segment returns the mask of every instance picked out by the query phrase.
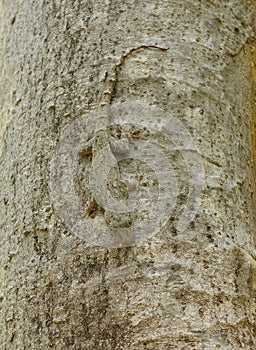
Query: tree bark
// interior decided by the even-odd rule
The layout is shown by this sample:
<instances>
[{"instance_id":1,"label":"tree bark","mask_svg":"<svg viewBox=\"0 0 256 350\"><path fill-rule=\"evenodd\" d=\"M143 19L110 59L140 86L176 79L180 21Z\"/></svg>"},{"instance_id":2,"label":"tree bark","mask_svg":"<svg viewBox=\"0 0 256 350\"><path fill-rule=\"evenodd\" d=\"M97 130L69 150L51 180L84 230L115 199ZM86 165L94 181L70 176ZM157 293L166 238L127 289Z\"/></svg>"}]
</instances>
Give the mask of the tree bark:
<instances>
[{"instance_id":1,"label":"tree bark","mask_svg":"<svg viewBox=\"0 0 256 350\"><path fill-rule=\"evenodd\" d=\"M255 240L255 89L256 70L255 37L255 2L250 0L130 1L88 1L76 0L33 1L1 0L0 5L0 109L0 151L1 157L0 180L0 225L1 229L0 252L0 349L231 349L254 349L256 345L255 318L256 263ZM68 136L73 148L76 139L70 133L74 125L86 125L96 118L106 86L112 85L108 112L122 115L122 123L127 115L153 131L139 141L130 124L128 145L153 145L171 163L175 191L162 196L163 200L175 201L171 212L158 231L143 227L142 238L137 235L134 242L105 245L92 240L90 234L100 236L101 229L114 221L99 203L90 209L89 181L85 174L93 168L91 156L81 154L75 180L80 207L85 209L88 227L77 232L66 218L73 215L73 208L58 209L55 166L61 167L59 150ZM181 231L177 228L185 211L194 213ZM154 171L144 164L142 168L154 184ZM135 164L142 164L142 159L131 162L123 161L131 173ZM164 116L159 123L150 118L161 110ZM182 142L177 147L177 132L182 124ZM200 189L193 197L190 185ZM152 164L160 164L156 154ZM191 174L199 174L194 184ZM157 209L159 199L156 195L154 204ZM140 212L136 220L143 220ZM196 173L195 164L200 166ZM162 129L157 129L162 121Z\"/></svg>"}]
</instances>

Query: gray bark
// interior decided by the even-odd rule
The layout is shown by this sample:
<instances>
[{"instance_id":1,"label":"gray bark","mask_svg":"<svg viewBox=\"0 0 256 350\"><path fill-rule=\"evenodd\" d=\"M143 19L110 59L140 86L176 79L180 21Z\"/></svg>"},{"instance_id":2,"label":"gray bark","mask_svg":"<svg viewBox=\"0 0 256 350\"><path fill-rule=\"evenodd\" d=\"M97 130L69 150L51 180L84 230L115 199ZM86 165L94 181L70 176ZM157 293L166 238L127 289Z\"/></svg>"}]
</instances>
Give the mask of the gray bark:
<instances>
[{"instance_id":1,"label":"gray bark","mask_svg":"<svg viewBox=\"0 0 256 350\"><path fill-rule=\"evenodd\" d=\"M255 315L256 264L255 239L255 75L254 32L255 2L247 0L134 1L74 1L68 0L36 1L0 0L0 7L0 127L1 164L0 169L0 229L0 349L220 349L256 349ZM152 45L169 49L165 51L141 48L125 58L119 71L109 107L113 111L124 102L135 106L138 101L144 106L156 106L182 123L196 146L204 169L204 186L196 213L182 232L177 229L177 224L185 209L190 183L190 165L182 155L176 155L168 151L169 144L159 132L145 140L159 148L168 148L165 153L175 170L178 192L173 212L159 231L144 235L145 239L115 247L98 246L72 229L54 203L51 173L52 161L65 134L76 121L88 121L93 109L97 110L111 73L123 54L134 48ZM81 206L88 206L88 179L82 174L91 169L90 157L82 157L76 184ZM88 219L96 232L113 219L103 215L100 211Z\"/></svg>"}]
</instances>

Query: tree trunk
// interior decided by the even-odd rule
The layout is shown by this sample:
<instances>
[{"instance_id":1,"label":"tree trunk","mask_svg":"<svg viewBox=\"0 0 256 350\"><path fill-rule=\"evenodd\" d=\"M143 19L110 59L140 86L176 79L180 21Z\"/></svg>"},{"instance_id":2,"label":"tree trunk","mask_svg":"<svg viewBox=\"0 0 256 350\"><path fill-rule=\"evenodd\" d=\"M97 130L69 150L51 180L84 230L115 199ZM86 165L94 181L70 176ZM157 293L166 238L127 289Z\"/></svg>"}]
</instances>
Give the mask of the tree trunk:
<instances>
[{"instance_id":1,"label":"tree trunk","mask_svg":"<svg viewBox=\"0 0 256 350\"><path fill-rule=\"evenodd\" d=\"M255 97L256 61L254 33L255 2L250 0L128 1L70 1L1 1L0 6L0 102L1 201L0 216L1 237L0 252L0 349L222 349L256 349L255 316L256 279L255 224ZM109 127L99 123L101 115Z\"/></svg>"}]
</instances>

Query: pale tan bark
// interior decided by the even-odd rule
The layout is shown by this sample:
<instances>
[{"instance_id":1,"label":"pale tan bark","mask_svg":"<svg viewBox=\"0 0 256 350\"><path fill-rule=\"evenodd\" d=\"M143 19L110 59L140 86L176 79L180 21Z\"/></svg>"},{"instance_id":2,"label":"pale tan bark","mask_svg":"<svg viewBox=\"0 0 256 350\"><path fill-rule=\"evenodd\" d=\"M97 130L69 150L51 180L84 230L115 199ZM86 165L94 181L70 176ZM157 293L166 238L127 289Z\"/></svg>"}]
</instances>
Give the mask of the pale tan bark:
<instances>
[{"instance_id":1,"label":"pale tan bark","mask_svg":"<svg viewBox=\"0 0 256 350\"><path fill-rule=\"evenodd\" d=\"M0 180L0 227L1 231L0 250L0 349L7 349L208 349L256 349L255 322L255 296L256 280L255 245L255 182L253 142L254 113L254 31L255 1L244 0L234 1L155 1L63 1L0 1L0 109L0 139L1 157ZM164 53L157 50L140 50L126 59L120 72L112 102L138 100L149 105L154 104L181 120L191 134L203 161L205 172L205 185L197 215L182 234L176 234L173 224L180 214L184 200L179 198L173 216L162 230L135 247L118 248L91 247L69 230L54 208L50 196L50 163L60 138L73 121L86 115L98 105L105 86L104 77L111 72L123 53L141 45L156 45L170 49ZM187 177L180 172L178 182L185 187Z\"/></svg>"}]
</instances>

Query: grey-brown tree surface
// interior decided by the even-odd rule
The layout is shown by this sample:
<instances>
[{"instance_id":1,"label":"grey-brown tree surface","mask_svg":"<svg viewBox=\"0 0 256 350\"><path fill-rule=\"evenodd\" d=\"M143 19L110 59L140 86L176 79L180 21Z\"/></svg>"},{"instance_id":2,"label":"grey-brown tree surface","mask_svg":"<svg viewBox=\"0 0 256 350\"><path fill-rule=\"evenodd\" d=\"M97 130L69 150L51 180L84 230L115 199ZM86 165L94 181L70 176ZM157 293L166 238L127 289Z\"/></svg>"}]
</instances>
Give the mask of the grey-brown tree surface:
<instances>
[{"instance_id":1,"label":"grey-brown tree surface","mask_svg":"<svg viewBox=\"0 0 256 350\"><path fill-rule=\"evenodd\" d=\"M0 246L0 349L36 350L55 349L118 349L140 350L144 349L251 350L256 348L255 307L256 288L255 215L255 90L256 66L255 19L256 2L251 0L102 0L87 1L83 0L0 0Z\"/></svg>"}]
</instances>

